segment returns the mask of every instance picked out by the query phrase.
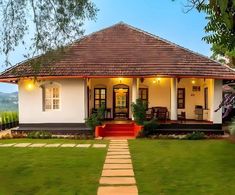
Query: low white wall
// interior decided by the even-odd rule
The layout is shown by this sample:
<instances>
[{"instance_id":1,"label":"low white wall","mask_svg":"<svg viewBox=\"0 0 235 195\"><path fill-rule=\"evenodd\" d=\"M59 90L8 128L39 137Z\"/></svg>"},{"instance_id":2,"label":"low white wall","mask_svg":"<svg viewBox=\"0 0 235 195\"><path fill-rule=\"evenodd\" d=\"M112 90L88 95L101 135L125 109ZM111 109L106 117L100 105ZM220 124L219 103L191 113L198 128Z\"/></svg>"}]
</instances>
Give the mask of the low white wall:
<instances>
[{"instance_id":1,"label":"low white wall","mask_svg":"<svg viewBox=\"0 0 235 195\"><path fill-rule=\"evenodd\" d=\"M84 79L67 79L65 80L51 80L51 82L55 82L61 86L60 91L61 99L60 106L60 110L43 111L43 107L42 103L43 101L42 92L42 88L39 86L37 86L32 90L26 90L23 82L19 82L19 122L22 123L84 123L85 114L84 99ZM43 82L39 84L39 85L43 84Z\"/></svg>"}]
</instances>

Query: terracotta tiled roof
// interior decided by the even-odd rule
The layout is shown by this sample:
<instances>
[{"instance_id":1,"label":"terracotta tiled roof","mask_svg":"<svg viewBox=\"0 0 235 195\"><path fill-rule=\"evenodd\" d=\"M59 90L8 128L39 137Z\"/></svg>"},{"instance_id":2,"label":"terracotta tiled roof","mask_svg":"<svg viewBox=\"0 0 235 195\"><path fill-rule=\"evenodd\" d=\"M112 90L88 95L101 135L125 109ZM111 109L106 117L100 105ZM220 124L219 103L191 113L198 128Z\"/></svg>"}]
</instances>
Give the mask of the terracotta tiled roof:
<instances>
[{"instance_id":1,"label":"terracotta tiled roof","mask_svg":"<svg viewBox=\"0 0 235 195\"><path fill-rule=\"evenodd\" d=\"M69 51L59 60L49 65L41 65L41 69L37 72L37 76L52 76L97 77L118 77L151 76L182 77L199 77L225 79L235 79L235 71L215 61L158 37L123 23L118 23L118 24L86 36L69 46ZM26 61L7 70L0 75L0 79L8 78L17 78L23 76L35 76L35 72Z\"/></svg>"}]
</instances>

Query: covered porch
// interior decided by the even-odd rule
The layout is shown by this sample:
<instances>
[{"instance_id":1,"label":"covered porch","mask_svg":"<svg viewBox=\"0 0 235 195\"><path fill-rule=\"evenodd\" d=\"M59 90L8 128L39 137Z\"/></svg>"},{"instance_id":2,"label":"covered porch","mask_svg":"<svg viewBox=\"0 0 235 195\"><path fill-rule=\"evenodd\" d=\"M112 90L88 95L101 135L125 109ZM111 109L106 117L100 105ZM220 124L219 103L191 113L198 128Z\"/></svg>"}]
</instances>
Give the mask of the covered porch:
<instances>
[{"instance_id":1,"label":"covered porch","mask_svg":"<svg viewBox=\"0 0 235 195\"><path fill-rule=\"evenodd\" d=\"M111 123L123 122L128 123L127 121L133 119L131 108L131 103L136 101L136 99L140 98L144 101L148 102L148 110L146 110L147 117L149 120L154 117L158 118L162 124L205 124L209 125L216 124L222 124L222 115L221 110L214 112L222 100L222 80L211 79L207 78L169 78L158 76L154 77L145 77L123 78L119 77L113 78L93 78L85 79L85 93L86 109L85 107L86 116L90 116L94 112L103 104L106 109L105 119Z\"/></svg>"}]
</instances>

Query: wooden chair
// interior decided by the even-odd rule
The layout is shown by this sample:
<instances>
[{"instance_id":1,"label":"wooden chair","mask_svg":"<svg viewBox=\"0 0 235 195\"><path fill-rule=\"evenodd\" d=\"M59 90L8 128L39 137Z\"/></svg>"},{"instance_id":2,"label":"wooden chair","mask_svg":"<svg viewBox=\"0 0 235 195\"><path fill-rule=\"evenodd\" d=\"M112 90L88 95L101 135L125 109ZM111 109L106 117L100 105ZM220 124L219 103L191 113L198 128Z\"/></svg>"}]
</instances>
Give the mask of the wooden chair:
<instances>
[{"instance_id":1,"label":"wooden chair","mask_svg":"<svg viewBox=\"0 0 235 195\"><path fill-rule=\"evenodd\" d=\"M186 120L186 113L185 112L181 112L180 115L179 113L177 117L179 121L181 121L182 124L184 120L185 122Z\"/></svg>"},{"instance_id":2,"label":"wooden chair","mask_svg":"<svg viewBox=\"0 0 235 195\"><path fill-rule=\"evenodd\" d=\"M154 113L153 108L148 108L146 111L146 120L150 120L154 117Z\"/></svg>"},{"instance_id":3,"label":"wooden chair","mask_svg":"<svg viewBox=\"0 0 235 195\"><path fill-rule=\"evenodd\" d=\"M168 111L166 107L159 107L158 110L157 114L157 118L160 120L166 121L168 116Z\"/></svg>"}]
</instances>

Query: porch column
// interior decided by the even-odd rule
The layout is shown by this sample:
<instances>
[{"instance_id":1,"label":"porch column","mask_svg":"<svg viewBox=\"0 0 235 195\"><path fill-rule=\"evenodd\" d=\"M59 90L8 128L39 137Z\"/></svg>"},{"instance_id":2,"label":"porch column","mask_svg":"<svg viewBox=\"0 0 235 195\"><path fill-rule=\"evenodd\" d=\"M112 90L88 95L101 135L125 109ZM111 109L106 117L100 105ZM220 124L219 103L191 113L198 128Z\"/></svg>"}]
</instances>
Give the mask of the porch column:
<instances>
[{"instance_id":1,"label":"porch column","mask_svg":"<svg viewBox=\"0 0 235 195\"><path fill-rule=\"evenodd\" d=\"M137 78L133 78L132 85L132 102L136 102L136 98L137 100L138 98L139 94L138 96L139 84L139 79Z\"/></svg>"},{"instance_id":2,"label":"porch column","mask_svg":"<svg viewBox=\"0 0 235 195\"><path fill-rule=\"evenodd\" d=\"M177 120L177 79L175 78L171 78L171 102L170 115L170 119L173 120Z\"/></svg>"},{"instance_id":3,"label":"porch column","mask_svg":"<svg viewBox=\"0 0 235 195\"><path fill-rule=\"evenodd\" d=\"M136 102L136 98L137 100L139 95L138 89L139 91L139 79L137 78L133 78L132 81L132 97L131 102L133 103L134 102L135 103ZM133 116L132 114L132 119L134 119Z\"/></svg>"},{"instance_id":4,"label":"porch column","mask_svg":"<svg viewBox=\"0 0 235 195\"><path fill-rule=\"evenodd\" d=\"M222 124L222 108L216 112L214 112L219 106L222 101L222 80L216 80L213 79L211 83L211 96L210 94L211 100L210 118L210 121L214 122L212 123L214 124Z\"/></svg>"},{"instance_id":5,"label":"porch column","mask_svg":"<svg viewBox=\"0 0 235 195\"><path fill-rule=\"evenodd\" d=\"M84 115L86 119L88 116L88 110L87 106L89 101L88 98L90 97L87 97L87 93L88 93L87 89L88 83L88 79L85 78L83 81L84 81L84 113L85 111Z\"/></svg>"}]
</instances>

